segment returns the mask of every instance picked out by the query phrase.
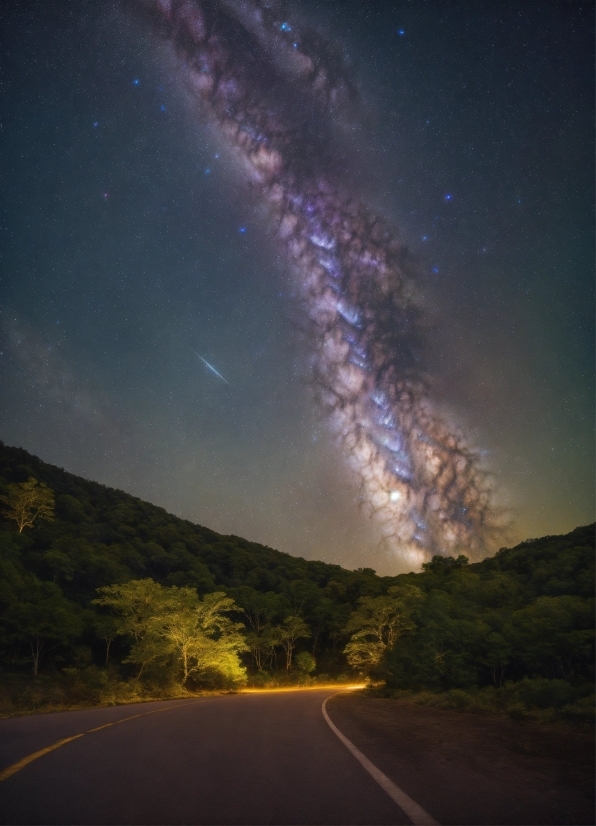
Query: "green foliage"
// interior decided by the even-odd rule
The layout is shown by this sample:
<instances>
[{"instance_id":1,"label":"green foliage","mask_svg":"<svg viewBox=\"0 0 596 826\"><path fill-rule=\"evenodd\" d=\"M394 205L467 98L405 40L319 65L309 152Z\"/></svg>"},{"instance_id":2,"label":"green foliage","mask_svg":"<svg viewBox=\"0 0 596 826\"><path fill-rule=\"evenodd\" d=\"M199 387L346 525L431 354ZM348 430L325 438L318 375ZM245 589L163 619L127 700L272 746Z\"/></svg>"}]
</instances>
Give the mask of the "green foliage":
<instances>
[{"instance_id":1,"label":"green foliage","mask_svg":"<svg viewBox=\"0 0 596 826\"><path fill-rule=\"evenodd\" d=\"M297 615L290 615L285 618L281 626L276 629L277 638L286 655L285 659L286 671L290 670L292 665L293 653L296 647L297 641L301 638L311 637L310 629L301 617Z\"/></svg>"},{"instance_id":2,"label":"green foliage","mask_svg":"<svg viewBox=\"0 0 596 826\"><path fill-rule=\"evenodd\" d=\"M295 657L295 662L298 668L302 671L309 674L315 670L316 666L316 662L312 655L307 651L302 651Z\"/></svg>"},{"instance_id":3,"label":"green foliage","mask_svg":"<svg viewBox=\"0 0 596 826\"><path fill-rule=\"evenodd\" d=\"M490 712L506 715L517 720L531 720L544 723L565 722L593 730L595 699L592 686L588 684L574 686L564 680L534 679L525 678L518 682L507 682L501 689L490 686L461 689L451 689L441 692L403 690L384 687L371 689L371 693L388 696L421 705L472 712Z\"/></svg>"},{"instance_id":4,"label":"green foliage","mask_svg":"<svg viewBox=\"0 0 596 826\"><path fill-rule=\"evenodd\" d=\"M39 518L51 521L54 517L54 495L52 490L31 476L26 482L7 484L6 495L0 496L0 501L5 505L2 509L2 515L6 518L16 522L20 533L27 527L32 527L35 521Z\"/></svg>"},{"instance_id":5,"label":"green foliage","mask_svg":"<svg viewBox=\"0 0 596 826\"><path fill-rule=\"evenodd\" d=\"M190 589L201 598L218 591L237 604L230 620L243 624L243 633L251 647L241 657L251 680L259 673L273 679L296 673L292 668L295 656L307 651L330 677L346 671L344 625L361 596L378 596L394 583L391 577L378 578L372 569L349 571L335 565L300 559L234 536L224 536L171 515L129 495L77 477L49 465L19 449L0 446L0 495L8 495L10 487L34 478L55 494L55 521L39 521L20 534L16 523L0 518L0 670L15 673L34 664L31 645L41 644L36 668L55 675L76 665L76 650L82 646L91 651L95 667L114 667L123 678L140 674L143 681L162 680L167 660L171 672L175 658L173 652L162 656L165 642L143 632L143 621L153 613L153 601L160 588ZM121 586L133 582L142 582L131 614L117 613L94 601L113 592L96 590ZM32 624L24 623L21 616L27 607L47 619L43 634L32 634ZM189 685L221 679L208 668L188 674ZM48 611L44 601L53 600L54 609ZM129 624L127 633L119 633L124 622Z\"/></svg>"},{"instance_id":6,"label":"green foliage","mask_svg":"<svg viewBox=\"0 0 596 826\"><path fill-rule=\"evenodd\" d=\"M346 632L351 634L351 638L344 650L349 664L362 674L371 674L378 665L387 650L391 650L400 636L416 628L410 616L415 605L424 599L423 593L417 588L411 585L389 587L387 595L375 597L361 597L358 602L358 608L351 616L346 626Z\"/></svg>"},{"instance_id":7,"label":"green foliage","mask_svg":"<svg viewBox=\"0 0 596 826\"><path fill-rule=\"evenodd\" d=\"M231 621L227 614L238 610L234 601L223 593L208 594L201 600L193 588L164 587L149 579L131 581L122 585L105 586L97 590L100 596L93 602L113 611L118 619L114 629L117 634L130 637L134 641L126 661L140 666L139 678L147 665L157 662L167 667L172 662L180 674L182 687L191 676L206 681L214 677L218 683L234 684L245 681L246 673L239 660L239 653L247 649L243 634L244 624Z\"/></svg>"},{"instance_id":8,"label":"green foliage","mask_svg":"<svg viewBox=\"0 0 596 826\"><path fill-rule=\"evenodd\" d=\"M73 476L23 451L0 444L0 495L5 503L15 489L32 479L55 496L54 520L37 518L21 532L15 519L0 516L0 668L3 683L20 680L33 671L40 686L55 682L57 696L120 697L145 696L142 692L178 691L185 676L189 687L223 685L245 678L264 684L284 683L291 679L352 678L346 653L355 668L387 682L388 690L423 690L427 692L512 692L510 685L521 687L512 704L524 707L527 682L553 681L549 702L556 703L561 681L575 689L593 680L594 527L579 528L566 536L530 540L474 565L460 558L435 557L421 573L381 578L369 567L350 572L336 565L297 558L235 536L225 536L178 518L122 492ZM127 609L94 600L122 595L122 587L137 589ZM209 627L207 607L218 604L227 625ZM585 716L585 698L574 695L564 714ZM141 672L134 688L123 688ZM231 642L227 655L220 640Z\"/></svg>"},{"instance_id":9,"label":"green foliage","mask_svg":"<svg viewBox=\"0 0 596 826\"><path fill-rule=\"evenodd\" d=\"M502 549L495 557L474 565L456 564L458 560L429 563L422 574L404 576L397 579L416 584L428 597L412 613L414 628L385 653L379 672L391 688L398 689L444 691L492 685L499 688L509 681L533 680L564 681L571 685L581 685L594 680L594 526L577 529L566 536L527 541L512 549Z\"/></svg>"}]
</instances>

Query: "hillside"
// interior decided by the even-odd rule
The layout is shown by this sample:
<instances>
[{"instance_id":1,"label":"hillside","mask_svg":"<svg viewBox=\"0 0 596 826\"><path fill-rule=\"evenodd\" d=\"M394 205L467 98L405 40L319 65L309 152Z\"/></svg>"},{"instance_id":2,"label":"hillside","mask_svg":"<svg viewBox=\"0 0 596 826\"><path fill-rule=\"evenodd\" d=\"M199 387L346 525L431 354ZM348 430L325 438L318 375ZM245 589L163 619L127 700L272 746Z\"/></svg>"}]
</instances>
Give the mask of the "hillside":
<instances>
[{"instance_id":1,"label":"hillside","mask_svg":"<svg viewBox=\"0 0 596 826\"><path fill-rule=\"evenodd\" d=\"M33 671L45 680L83 680L104 687L107 679L131 680L138 671L130 661L132 636L115 632L110 614L93 602L100 588L148 579L166 589L163 594L188 594L189 587L201 597L219 591L233 599L237 608L230 614L250 642L241 657L251 681L262 684L275 681L354 676L343 651L351 636L346 626L355 613L381 606L380 599L399 601L396 592L411 585L419 596L397 641L385 647L381 663L370 673L396 689L444 691L487 686L499 687L528 678L583 685L593 679L594 526L579 528L567 535L529 540L472 566L464 559L435 557L423 572L380 578L372 569L346 570L337 565L297 558L239 537L222 535L171 515L164 510L125 493L86 480L45 463L21 449L0 445L0 496L31 478L47 485L55 494L55 520L38 520L20 534L14 521L0 517L0 670L5 682ZM295 620L299 627L290 643L284 643L282 631ZM169 678L150 669L143 678L165 685Z\"/></svg>"},{"instance_id":2,"label":"hillside","mask_svg":"<svg viewBox=\"0 0 596 826\"><path fill-rule=\"evenodd\" d=\"M124 493L81 478L46 463L22 449L0 445L0 494L5 493L10 483L23 483L32 476L55 492L55 521L38 521L20 534L8 520L0 519L1 584L0 605L3 620L2 667L27 667L34 624L27 633L23 606L29 606L31 617L52 601L74 616L81 633L62 640L43 656L42 667L66 664L74 656L72 648L88 647L94 659L101 663L103 644L93 630L93 619L98 610L91 604L98 587L149 577L165 586L190 586L202 594L223 589L258 622L279 622L285 615L299 613L305 617L312 635L302 647L313 650L322 671L343 671L347 667L341 654L343 626L360 596L381 594L393 580L376 576L372 568L351 572L339 566L297 558L236 536L226 536L168 514L165 510ZM48 646L56 644L47 626Z\"/></svg>"}]
</instances>

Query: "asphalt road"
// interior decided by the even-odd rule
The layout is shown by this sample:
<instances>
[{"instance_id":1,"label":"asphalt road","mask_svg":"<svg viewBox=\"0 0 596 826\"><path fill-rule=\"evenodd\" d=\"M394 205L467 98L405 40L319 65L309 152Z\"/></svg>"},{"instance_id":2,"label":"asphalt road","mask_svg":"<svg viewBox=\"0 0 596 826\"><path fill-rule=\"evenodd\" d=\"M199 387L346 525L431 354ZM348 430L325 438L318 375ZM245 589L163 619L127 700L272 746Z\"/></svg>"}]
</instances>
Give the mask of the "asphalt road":
<instances>
[{"instance_id":1,"label":"asphalt road","mask_svg":"<svg viewBox=\"0 0 596 826\"><path fill-rule=\"evenodd\" d=\"M5 767L57 741L133 715L142 715L82 736L32 762L0 784L0 818L2 823L31 824L407 824L411 821L356 760L326 724L321 712L322 701L335 690L305 692L246 694L88 710L0 720L0 767Z\"/></svg>"},{"instance_id":2,"label":"asphalt road","mask_svg":"<svg viewBox=\"0 0 596 826\"><path fill-rule=\"evenodd\" d=\"M325 722L321 706L337 689L278 693L245 694L130 705L0 720L0 823L23 824L335 824L407 824L412 822L395 801L401 802L418 824L594 824L592 743L586 735L537 729L492 716L468 715L341 693L326 705L331 722L374 772L382 771L387 793ZM82 735L32 761L8 777L1 771L60 741Z\"/></svg>"}]
</instances>

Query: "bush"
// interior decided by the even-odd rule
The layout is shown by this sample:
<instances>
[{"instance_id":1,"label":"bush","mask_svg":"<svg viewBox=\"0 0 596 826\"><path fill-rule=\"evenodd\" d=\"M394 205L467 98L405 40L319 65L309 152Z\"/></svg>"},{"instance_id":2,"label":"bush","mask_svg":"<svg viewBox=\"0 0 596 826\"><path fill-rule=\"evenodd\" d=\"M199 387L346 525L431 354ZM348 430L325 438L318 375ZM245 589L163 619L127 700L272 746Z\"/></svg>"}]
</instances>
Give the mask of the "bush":
<instances>
[{"instance_id":1,"label":"bush","mask_svg":"<svg viewBox=\"0 0 596 826\"><path fill-rule=\"evenodd\" d=\"M383 686L367 689L367 693L376 696L387 697L426 706L472 712L504 714L515 720L531 720L544 723L565 722L584 727L593 726L595 715L595 698L592 685L587 683L575 687L562 680L539 679L525 679L516 683L511 682L502 688L496 689L492 687L476 688L468 690L454 689L444 692L416 691L390 688Z\"/></svg>"},{"instance_id":2,"label":"bush","mask_svg":"<svg viewBox=\"0 0 596 826\"><path fill-rule=\"evenodd\" d=\"M567 681L556 679L550 680L542 678L532 679L527 678L517 683L508 683L502 690L506 697L510 697L515 702L521 702L527 709L541 709L554 708L559 709L575 700L573 687Z\"/></svg>"},{"instance_id":3,"label":"bush","mask_svg":"<svg viewBox=\"0 0 596 826\"><path fill-rule=\"evenodd\" d=\"M309 674L315 670L316 666L316 662L314 658L310 653L306 651L301 651L295 658L295 662L297 666L300 670Z\"/></svg>"}]
</instances>

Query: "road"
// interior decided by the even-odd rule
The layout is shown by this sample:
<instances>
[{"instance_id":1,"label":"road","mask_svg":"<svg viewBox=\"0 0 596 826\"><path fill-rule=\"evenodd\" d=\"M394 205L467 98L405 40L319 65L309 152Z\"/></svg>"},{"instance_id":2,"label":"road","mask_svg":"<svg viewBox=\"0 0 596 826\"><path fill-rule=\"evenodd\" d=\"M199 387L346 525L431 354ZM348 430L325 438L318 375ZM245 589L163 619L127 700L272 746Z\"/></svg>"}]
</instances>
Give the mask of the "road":
<instances>
[{"instance_id":1,"label":"road","mask_svg":"<svg viewBox=\"0 0 596 826\"><path fill-rule=\"evenodd\" d=\"M243 694L130 705L0 720L0 770L65 739L78 737L28 763L0 782L0 823L29 824L345 824L593 824L594 809L590 743L577 736L522 727L512 721L442 711L341 693L326 704L330 722L338 728L335 734L326 721L321 706L337 689L278 693ZM385 790L339 738L342 733L374 772L380 768L387 782ZM400 799L412 819L394 802Z\"/></svg>"},{"instance_id":2,"label":"road","mask_svg":"<svg viewBox=\"0 0 596 826\"><path fill-rule=\"evenodd\" d=\"M51 714L0 721L0 761L5 767L62 739L137 714L142 715L80 737L43 756L0 783L0 817L2 823L57 824L407 824L411 822L339 740L326 723L321 712L322 701L336 690L306 692L245 694Z\"/></svg>"}]
</instances>

